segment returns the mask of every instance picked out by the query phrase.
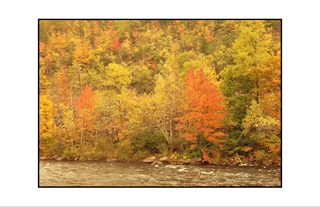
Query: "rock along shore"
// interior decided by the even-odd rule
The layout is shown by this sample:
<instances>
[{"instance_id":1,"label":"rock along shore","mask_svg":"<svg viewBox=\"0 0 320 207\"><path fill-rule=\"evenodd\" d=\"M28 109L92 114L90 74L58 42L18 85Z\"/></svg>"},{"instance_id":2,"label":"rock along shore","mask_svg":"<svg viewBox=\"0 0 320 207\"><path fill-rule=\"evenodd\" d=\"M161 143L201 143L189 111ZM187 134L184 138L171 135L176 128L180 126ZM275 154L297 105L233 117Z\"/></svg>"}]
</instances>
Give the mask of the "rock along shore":
<instances>
[{"instance_id":1,"label":"rock along shore","mask_svg":"<svg viewBox=\"0 0 320 207\"><path fill-rule=\"evenodd\" d=\"M236 161L232 161L228 163L223 163L215 164L211 162L204 162L203 163L202 158L180 159L171 159L165 156L157 158L158 157L152 156L146 158L142 160L134 161L128 161L131 162L142 162L153 165L162 165L166 164L177 165L205 165L226 166L281 166L281 164L279 163L272 163L264 164L256 162L251 162L242 164ZM106 159L92 158L82 159L84 158L65 159L58 155L54 155L56 156L48 157L45 156L39 157L39 160L55 160L59 161L63 160L72 161L98 161L117 162L122 162L121 160L115 159Z\"/></svg>"}]
</instances>

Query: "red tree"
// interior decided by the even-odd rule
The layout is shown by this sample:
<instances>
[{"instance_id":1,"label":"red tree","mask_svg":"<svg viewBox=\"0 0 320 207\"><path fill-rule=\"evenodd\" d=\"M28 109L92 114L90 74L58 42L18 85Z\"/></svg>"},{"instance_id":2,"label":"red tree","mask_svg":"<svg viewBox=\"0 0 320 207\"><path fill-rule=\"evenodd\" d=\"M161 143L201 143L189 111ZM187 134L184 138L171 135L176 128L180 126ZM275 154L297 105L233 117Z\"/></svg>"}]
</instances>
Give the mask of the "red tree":
<instances>
[{"instance_id":1,"label":"red tree","mask_svg":"<svg viewBox=\"0 0 320 207\"><path fill-rule=\"evenodd\" d=\"M117 38L117 40L115 44L110 46L110 48L112 51L116 51L120 50L122 43L119 42L119 38Z\"/></svg>"},{"instance_id":2,"label":"red tree","mask_svg":"<svg viewBox=\"0 0 320 207\"><path fill-rule=\"evenodd\" d=\"M80 143L82 143L83 137L85 138L89 137L90 138L92 134L93 136L94 126L94 122L95 116L94 111L94 107L96 100L96 95L92 90L91 85L86 85L84 91L81 87L81 94L79 98L75 103L77 112L78 122L77 124L78 128L78 132L80 133L81 141Z\"/></svg>"},{"instance_id":3,"label":"red tree","mask_svg":"<svg viewBox=\"0 0 320 207\"><path fill-rule=\"evenodd\" d=\"M182 132L184 138L190 141L196 142L198 135L202 135L209 141L215 141L222 142L226 140L217 139L227 135L221 132L216 132L216 130L222 127L221 123L222 119L225 115L225 107L221 103L224 99L222 93L218 91L217 87L207 78L202 69L195 71L192 67L188 74L185 78L185 88L183 92L185 96L185 100L182 100L182 105L179 111L185 114L181 117L175 119L180 121L176 129Z\"/></svg>"}]
</instances>

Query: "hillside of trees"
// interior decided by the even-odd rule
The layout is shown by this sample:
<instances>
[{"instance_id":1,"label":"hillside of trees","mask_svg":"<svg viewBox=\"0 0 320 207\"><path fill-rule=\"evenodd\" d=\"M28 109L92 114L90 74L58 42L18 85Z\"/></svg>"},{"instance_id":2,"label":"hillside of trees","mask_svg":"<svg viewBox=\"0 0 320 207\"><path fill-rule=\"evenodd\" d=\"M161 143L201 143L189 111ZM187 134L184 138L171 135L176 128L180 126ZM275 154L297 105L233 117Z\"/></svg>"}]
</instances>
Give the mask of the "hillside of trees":
<instances>
[{"instance_id":1,"label":"hillside of trees","mask_svg":"<svg viewBox=\"0 0 320 207\"><path fill-rule=\"evenodd\" d=\"M281 162L281 20L39 20L39 156L53 157L58 156L67 160L102 160L115 158L122 161L137 161L152 155L167 156L171 159L202 158L204 162L219 164L237 162L239 156L243 162L254 162L264 164L275 164Z\"/></svg>"}]
</instances>

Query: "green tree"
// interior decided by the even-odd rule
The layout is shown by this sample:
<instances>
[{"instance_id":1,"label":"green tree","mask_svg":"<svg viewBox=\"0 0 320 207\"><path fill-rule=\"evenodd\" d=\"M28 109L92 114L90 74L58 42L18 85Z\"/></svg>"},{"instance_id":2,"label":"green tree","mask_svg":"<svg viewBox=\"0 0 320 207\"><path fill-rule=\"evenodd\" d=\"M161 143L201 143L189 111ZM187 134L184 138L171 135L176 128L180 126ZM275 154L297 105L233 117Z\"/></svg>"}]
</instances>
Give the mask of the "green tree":
<instances>
[{"instance_id":1,"label":"green tree","mask_svg":"<svg viewBox=\"0 0 320 207\"><path fill-rule=\"evenodd\" d=\"M233 54L233 60L234 64L227 66L221 74L223 78L223 82L222 89L226 97L229 104L229 110L232 110L234 115L235 121L240 124L246 113L246 109L254 98L259 103L262 89L261 82L262 78L261 67L266 66L271 57L270 53L271 35L269 35L265 29L264 21L260 20L247 20L242 22L241 26L239 28L239 36L235 41L231 50Z\"/></svg>"}]
</instances>

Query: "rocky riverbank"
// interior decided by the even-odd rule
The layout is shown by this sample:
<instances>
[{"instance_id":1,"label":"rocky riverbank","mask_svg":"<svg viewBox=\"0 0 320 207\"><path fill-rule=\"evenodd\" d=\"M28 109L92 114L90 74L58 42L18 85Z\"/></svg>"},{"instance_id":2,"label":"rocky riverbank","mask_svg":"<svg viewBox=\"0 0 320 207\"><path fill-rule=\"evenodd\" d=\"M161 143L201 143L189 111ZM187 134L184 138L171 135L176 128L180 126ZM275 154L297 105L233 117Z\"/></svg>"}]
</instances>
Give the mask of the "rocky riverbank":
<instances>
[{"instance_id":1,"label":"rocky riverbank","mask_svg":"<svg viewBox=\"0 0 320 207\"><path fill-rule=\"evenodd\" d=\"M163 157L157 158L153 156L151 157L149 157L141 161L147 163L151 163L151 165L174 164L172 165L198 165L202 164L205 165L209 165L226 166L224 165L233 166L276 166L280 166L280 163L269 163L265 164L256 162L240 163L237 161L235 161L227 163L221 163L215 164L212 162L203 162L202 158L184 159L168 159L168 157Z\"/></svg>"},{"instance_id":2,"label":"rocky riverbank","mask_svg":"<svg viewBox=\"0 0 320 207\"><path fill-rule=\"evenodd\" d=\"M203 162L202 158L180 159L171 159L166 156L158 157L152 156L141 160L133 161L131 162L142 162L147 163L153 165L164 165L168 164L175 165L205 165L226 166L281 166L281 163L267 163L265 164L257 162L251 161L246 161L242 162L236 161L225 162L221 162L217 164L210 162ZM74 161L98 161L117 162L121 162L121 160L115 159L109 159L89 158L85 159L81 158L67 159L57 155L50 157L43 156L38 158L41 160L55 160L59 161L63 160Z\"/></svg>"}]
</instances>

